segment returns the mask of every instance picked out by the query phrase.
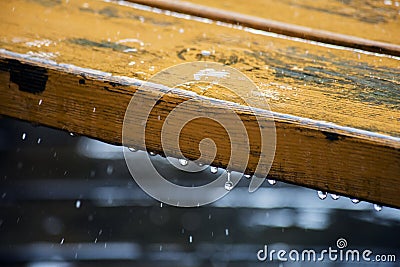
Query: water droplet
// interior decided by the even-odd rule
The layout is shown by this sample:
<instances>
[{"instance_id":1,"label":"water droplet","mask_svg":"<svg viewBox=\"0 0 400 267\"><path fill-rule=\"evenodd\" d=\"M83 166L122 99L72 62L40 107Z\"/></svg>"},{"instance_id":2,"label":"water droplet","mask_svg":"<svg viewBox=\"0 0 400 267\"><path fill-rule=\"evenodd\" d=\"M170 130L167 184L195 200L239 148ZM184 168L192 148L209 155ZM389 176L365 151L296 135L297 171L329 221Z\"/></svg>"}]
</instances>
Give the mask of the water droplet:
<instances>
[{"instance_id":1,"label":"water droplet","mask_svg":"<svg viewBox=\"0 0 400 267\"><path fill-rule=\"evenodd\" d=\"M233 189L233 182L232 184L230 177L231 179L231 172L229 171L227 171L227 180L224 186L227 191L229 191Z\"/></svg>"},{"instance_id":2,"label":"water droplet","mask_svg":"<svg viewBox=\"0 0 400 267\"><path fill-rule=\"evenodd\" d=\"M81 201L79 200L77 200L75 204L75 207L79 209L81 206Z\"/></svg>"},{"instance_id":3,"label":"water droplet","mask_svg":"<svg viewBox=\"0 0 400 267\"><path fill-rule=\"evenodd\" d=\"M204 166L204 164L202 163L198 163L196 164L200 167Z\"/></svg>"},{"instance_id":4,"label":"water droplet","mask_svg":"<svg viewBox=\"0 0 400 267\"><path fill-rule=\"evenodd\" d=\"M42 99L40 99L38 103L38 105L41 105L42 103Z\"/></svg>"},{"instance_id":5,"label":"water droplet","mask_svg":"<svg viewBox=\"0 0 400 267\"><path fill-rule=\"evenodd\" d=\"M41 138L38 138L37 140L37 144L40 144L41 142Z\"/></svg>"},{"instance_id":6,"label":"water droplet","mask_svg":"<svg viewBox=\"0 0 400 267\"><path fill-rule=\"evenodd\" d=\"M96 112L96 107L94 107L93 110L93 112Z\"/></svg>"},{"instance_id":7,"label":"water droplet","mask_svg":"<svg viewBox=\"0 0 400 267\"><path fill-rule=\"evenodd\" d=\"M378 205L379 204L374 204L374 207L375 211L381 211L382 210L382 206Z\"/></svg>"},{"instance_id":8,"label":"water droplet","mask_svg":"<svg viewBox=\"0 0 400 267\"><path fill-rule=\"evenodd\" d=\"M341 197L339 195L335 194L330 194L330 195L333 200L337 200Z\"/></svg>"},{"instance_id":9,"label":"water droplet","mask_svg":"<svg viewBox=\"0 0 400 267\"><path fill-rule=\"evenodd\" d=\"M154 156L158 155L154 152L151 151L149 152L150 156Z\"/></svg>"},{"instance_id":10,"label":"water droplet","mask_svg":"<svg viewBox=\"0 0 400 267\"><path fill-rule=\"evenodd\" d=\"M207 50L202 50L201 53L201 55L206 57L211 55L211 52Z\"/></svg>"},{"instance_id":11,"label":"water droplet","mask_svg":"<svg viewBox=\"0 0 400 267\"><path fill-rule=\"evenodd\" d=\"M61 246L64 242L64 238L62 238L60 242Z\"/></svg>"},{"instance_id":12,"label":"water droplet","mask_svg":"<svg viewBox=\"0 0 400 267\"><path fill-rule=\"evenodd\" d=\"M226 182L224 188L225 186L225 189L229 191L233 189L233 183L230 181L228 181Z\"/></svg>"},{"instance_id":13,"label":"water droplet","mask_svg":"<svg viewBox=\"0 0 400 267\"><path fill-rule=\"evenodd\" d=\"M160 245L159 250L160 251L162 251L163 248L162 245Z\"/></svg>"},{"instance_id":14,"label":"water droplet","mask_svg":"<svg viewBox=\"0 0 400 267\"><path fill-rule=\"evenodd\" d=\"M188 165L188 161L185 159L180 159L178 160L181 165L184 166Z\"/></svg>"},{"instance_id":15,"label":"water droplet","mask_svg":"<svg viewBox=\"0 0 400 267\"><path fill-rule=\"evenodd\" d=\"M114 170L112 165L108 165L106 171L108 175L111 175L113 173L113 169Z\"/></svg>"},{"instance_id":16,"label":"water droplet","mask_svg":"<svg viewBox=\"0 0 400 267\"><path fill-rule=\"evenodd\" d=\"M137 149L133 147L129 147L128 149L132 152L136 152L137 150Z\"/></svg>"},{"instance_id":17,"label":"water droplet","mask_svg":"<svg viewBox=\"0 0 400 267\"><path fill-rule=\"evenodd\" d=\"M271 185L275 185L276 184L276 180L271 179L267 179L268 183Z\"/></svg>"},{"instance_id":18,"label":"water droplet","mask_svg":"<svg viewBox=\"0 0 400 267\"><path fill-rule=\"evenodd\" d=\"M214 174L218 172L218 168L213 166L210 167L210 172Z\"/></svg>"},{"instance_id":19,"label":"water droplet","mask_svg":"<svg viewBox=\"0 0 400 267\"><path fill-rule=\"evenodd\" d=\"M74 135L71 131L69 134L70 136L74 136Z\"/></svg>"},{"instance_id":20,"label":"water droplet","mask_svg":"<svg viewBox=\"0 0 400 267\"><path fill-rule=\"evenodd\" d=\"M322 191L317 191L318 197L322 200L323 200L327 197L327 193Z\"/></svg>"},{"instance_id":21,"label":"water droplet","mask_svg":"<svg viewBox=\"0 0 400 267\"><path fill-rule=\"evenodd\" d=\"M26 133L23 133L22 136L22 140L25 140L26 136Z\"/></svg>"},{"instance_id":22,"label":"water droplet","mask_svg":"<svg viewBox=\"0 0 400 267\"><path fill-rule=\"evenodd\" d=\"M161 201L160 205L161 209L163 207L163 203Z\"/></svg>"},{"instance_id":23,"label":"water droplet","mask_svg":"<svg viewBox=\"0 0 400 267\"><path fill-rule=\"evenodd\" d=\"M358 199L353 198L352 200L351 198L352 203L356 204L360 202L360 200Z\"/></svg>"},{"instance_id":24,"label":"water droplet","mask_svg":"<svg viewBox=\"0 0 400 267\"><path fill-rule=\"evenodd\" d=\"M192 243L193 242L193 238L190 234L189 239L189 243Z\"/></svg>"},{"instance_id":25,"label":"water droplet","mask_svg":"<svg viewBox=\"0 0 400 267\"><path fill-rule=\"evenodd\" d=\"M229 229L227 227L225 230L225 235L228 236L229 236Z\"/></svg>"},{"instance_id":26,"label":"water droplet","mask_svg":"<svg viewBox=\"0 0 400 267\"><path fill-rule=\"evenodd\" d=\"M248 179L252 178L251 177L251 175L245 174L244 177Z\"/></svg>"}]
</instances>

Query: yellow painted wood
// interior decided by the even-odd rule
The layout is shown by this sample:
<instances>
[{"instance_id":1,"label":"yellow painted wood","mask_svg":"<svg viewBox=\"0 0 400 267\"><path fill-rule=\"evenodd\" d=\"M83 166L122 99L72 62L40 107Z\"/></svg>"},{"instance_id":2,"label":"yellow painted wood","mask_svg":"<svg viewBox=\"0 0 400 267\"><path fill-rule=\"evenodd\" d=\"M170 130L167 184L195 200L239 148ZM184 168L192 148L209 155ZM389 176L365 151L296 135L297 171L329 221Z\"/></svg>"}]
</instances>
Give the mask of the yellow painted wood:
<instances>
[{"instance_id":1,"label":"yellow painted wood","mask_svg":"<svg viewBox=\"0 0 400 267\"><path fill-rule=\"evenodd\" d=\"M187 0L189 2L255 16L308 27L316 29L324 30L379 41L400 44L400 1L368 0L335 1L323 0L271 0L267 1L261 0L244 1L238 0L221 0L217 1L209 0Z\"/></svg>"},{"instance_id":2,"label":"yellow painted wood","mask_svg":"<svg viewBox=\"0 0 400 267\"><path fill-rule=\"evenodd\" d=\"M339 127L331 124L307 120L274 113L276 132L276 150L271 170L268 174L270 178L391 206L400 207L400 199L398 195L398 186L400 182L400 139L391 138ZM140 84L137 80L111 76L105 73L69 65L56 64L46 61L26 58L26 55L4 52L0 56L0 110L1 114L61 129L121 145L122 125L128 103ZM142 149L177 156L175 151L164 150L162 145L173 142L175 135L167 134L161 143L161 130L168 114L183 102L191 101L191 107L184 112L190 117L198 116L198 110L211 109L220 115L226 114L226 110L235 111L246 127L250 148L250 152L239 147L233 152L239 155L249 155L246 173L255 173L259 160L259 149L260 145L259 126L254 116L247 107L230 102L218 103L218 108L203 96L182 90L174 90L164 95L154 106L146 123L145 148L140 145L142 138L138 131L139 127L131 125L129 134L125 135L124 144ZM231 144L225 130L218 123L203 117L186 124L181 133L179 141L181 151L186 158L194 160L200 156L199 143L205 138L211 138L217 146L217 152L212 165L226 168L230 160ZM141 87L141 94L151 99L161 92L159 87ZM229 136L243 135L241 129L230 129ZM271 118L261 110L256 112L262 121ZM133 110L132 116L140 118L141 110ZM237 170L239 162L233 161L231 168ZM261 170L265 170L268 166L261 164Z\"/></svg>"},{"instance_id":3,"label":"yellow painted wood","mask_svg":"<svg viewBox=\"0 0 400 267\"><path fill-rule=\"evenodd\" d=\"M293 40L267 36L219 25L180 18L99 1L82 1L56 2L40 0L18 0L0 3L0 50L0 75L0 114L52 126L114 143L121 143L122 120L128 101L137 88L137 84L123 85L124 79L115 76L126 76L145 80L161 69L184 62L202 60L221 62L241 70L256 83L276 114L277 148L271 176L280 180L393 206L400 207L397 189L400 182L400 139L399 59L331 48ZM196 142L204 136L204 124L210 126L220 147L227 145L218 128L202 120L188 128L183 148L184 154L193 159L198 156ZM178 103L190 99L183 91L165 97L155 111L168 112ZM12 75L21 75L22 80L42 81L37 77L44 74L48 77L43 91L32 93L22 90L24 86L30 91L32 86L14 82ZM160 152L159 132L161 122L154 116L149 122L151 133L148 137L149 149ZM209 90L202 92L187 88L199 93L196 97L201 99L205 96L242 104L234 94ZM225 107L235 109L246 122L250 133L257 128L243 106L233 107L227 101ZM301 119L295 120L286 114L328 122L353 128L348 129L325 123L306 123ZM223 167L227 165L227 151L222 149L214 164ZM253 156L248 168L252 173L258 158ZM257 143L257 135L250 137L255 148ZM53 61L38 61L35 57ZM112 73L112 77L106 76L104 72ZM95 75L93 69L102 72ZM368 130L361 134L356 130Z\"/></svg>"},{"instance_id":4,"label":"yellow painted wood","mask_svg":"<svg viewBox=\"0 0 400 267\"><path fill-rule=\"evenodd\" d=\"M0 3L0 47L17 52L47 57L57 61L141 79L146 79L161 69L184 62L196 60L209 60L226 63L242 71L253 80L268 99L273 111L319 120L400 137L399 92L400 63L398 59L370 55L312 45L306 42L297 42L255 34L222 26L187 20L97 1L72 1L49 5L47 1L17 1ZM211 56L205 57L200 54L202 50L211 51ZM219 98L219 95L208 92L209 96Z\"/></svg>"}]
</instances>

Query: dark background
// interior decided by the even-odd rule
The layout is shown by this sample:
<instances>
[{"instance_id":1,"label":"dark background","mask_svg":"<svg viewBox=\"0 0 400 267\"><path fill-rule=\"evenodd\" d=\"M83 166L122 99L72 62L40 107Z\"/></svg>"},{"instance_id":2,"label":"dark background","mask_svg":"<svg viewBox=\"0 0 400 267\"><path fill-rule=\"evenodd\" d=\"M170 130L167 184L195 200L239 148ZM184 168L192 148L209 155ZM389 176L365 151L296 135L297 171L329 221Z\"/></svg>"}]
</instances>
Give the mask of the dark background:
<instances>
[{"instance_id":1,"label":"dark background","mask_svg":"<svg viewBox=\"0 0 400 267\"><path fill-rule=\"evenodd\" d=\"M265 182L259 190L251 194L247 192L249 180L243 178L238 186L224 198L212 204L197 208L180 208L163 205L149 197L139 188L129 173L124 160L121 147L109 145L89 138L72 135L66 132L2 117L0 121L0 266L7 266L170 266L376 266L400 266L400 210L384 207L381 212L374 211L373 204L364 202L353 204L348 198L342 197L337 201L328 196L325 200L318 199L316 191L279 182L274 187ZM344 237L348 243L348 249L371 249L374 254L396 254L397 263L358 262L258 262L256 254L265 244L271 249L312 249L320 251L329 247L336 248L336 240ZM199 175L193 175L174 169L161 156L155 156L153 160L157 166L179 180L198 182L199 177L206 180L214 179L208 169Z\"/></svg>"}]
</instances>

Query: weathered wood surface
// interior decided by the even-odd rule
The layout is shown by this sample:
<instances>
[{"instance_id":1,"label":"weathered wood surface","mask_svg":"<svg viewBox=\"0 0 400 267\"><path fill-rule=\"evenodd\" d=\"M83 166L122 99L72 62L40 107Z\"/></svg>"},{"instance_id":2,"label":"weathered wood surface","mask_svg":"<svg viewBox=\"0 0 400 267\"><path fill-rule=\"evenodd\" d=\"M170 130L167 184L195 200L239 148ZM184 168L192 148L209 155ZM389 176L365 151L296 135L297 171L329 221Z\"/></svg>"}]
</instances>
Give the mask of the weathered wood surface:
<instances>
[{"instance_id":1,"label":"weathered wood surface","mask_svg":"<svg viewBox=\"0 0 400 267\"><path fill-rule=\"evenodd\" d=\"M393 206L400 207L398 191L400 169L399 62L396 58L382 57L313 45L308 43L259 35L232 28L169 16L97 1L71 1L67 4L42 1L19 1L1 3L0 47L18 53L0 52L0 114L67 130L114 143L121 143L122 122L128 102L142 80L146 80L157 71L175 64L195 60L210 60L228 64L242 71L252 79L268 99L276 116L277 138L276 156L270 174L276 179ZM186 156L193 159L198 157L197 142L206 134L198 129L204 121L189 126L181 148ZM165 96L153 112L169 112L176 104L193 97L182 90ZM150 131L146 138L148 149L161 152L159 131L163 121L154 116L149 122ZM226 166L228 158L226 142L217 126L208 125L216 135L214 140L219 149L215 165ZM229 108L236 110L243 119L250 133L257 131L254 121L243 106L227 104ZM205 96L240 103L236 96L207 91ZM253 171L258 159L252 155L248 168L249 173ZM336 123L341 126L307 120L300 117ZM257 143L257 135L249 136L253 145ZM201 50L211 51L209 58L202 55ZM120 75L138 78L138 80L115 77ZM204 96L197 95L200 103ZM281 113L299 116L290 117ZM47 59L41 61L32 57Z\"/></svg>"},{"instance_id":2,"label":"weathered wood surface","mask_svg":"<svg viewBox=\"0 0 400 267\"><path fill-rule=\"evenodd\" d=\"M261 30L278 34L320 42L327 44L337 45L351 48L360 49L367 51L381 53L396 56L400 56L400 45L370 40L349 35L340 34L335 32L331 32L282 22L253 16L241 13L199 5L183 1L153 0L127 0L136 3L148 5L154 7L210 19L215 21L228 23L245 27L245 30Z\"/></svg>"},{"instance_id":3,"label":"weathered wood surface","mask_svg":"<svg viewBox=\"0 0 400 267\"><path fill-rule=\"evenodd\" d=\"M251 2L238 0L221 0L217 1L209 0L186 0L193 3L254 16L307 27L322 30L379 41L396 44L400 44L400 2L396 0L392 1L358 0L342 1L316 0L272 0L268 1L260 0L252 0Z\"/></svg>"}]
</instances>

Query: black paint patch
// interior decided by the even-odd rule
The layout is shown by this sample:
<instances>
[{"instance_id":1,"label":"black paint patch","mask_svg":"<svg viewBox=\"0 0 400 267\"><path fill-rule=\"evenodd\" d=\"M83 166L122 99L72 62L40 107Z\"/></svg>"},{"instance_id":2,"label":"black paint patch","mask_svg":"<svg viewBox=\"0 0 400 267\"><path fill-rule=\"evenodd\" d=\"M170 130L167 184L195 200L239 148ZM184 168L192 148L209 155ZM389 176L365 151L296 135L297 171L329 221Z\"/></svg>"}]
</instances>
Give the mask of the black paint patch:
<instances>
[{"instance_id":1,"label":"black paint patch","mask_svg":"<svg viewBox=\"0 0 400 267\"><path fill-rule=\"evenodd\" d=\"M22 63L17 60L11 59L6 61L7 66L0 68L4 69L10 73L10 81L18 85L20 91L22 91L36 94L41 93L45 90L48 77L47 71L45 68Z\"/></svg>"},{"instance_id":2,"label":"black paint patch","mask_svg":"<svg viewBox=\"0 0 400 267\"><path fill-rule=\"evenodd\" d=\"M328 132L322 131L322 132L325 136L325 138L331 141L336 141L340 140L339 135L335 133Z\"/></svg>"}]
</instances>

